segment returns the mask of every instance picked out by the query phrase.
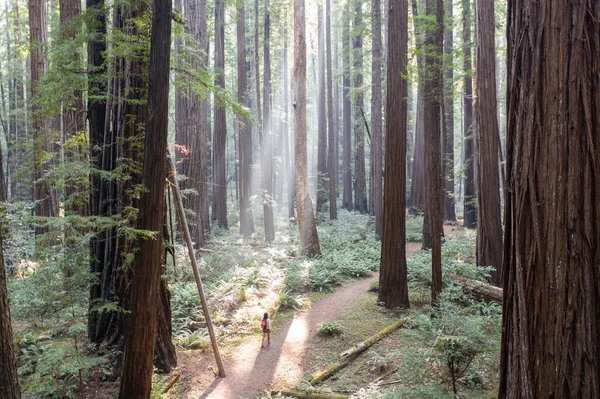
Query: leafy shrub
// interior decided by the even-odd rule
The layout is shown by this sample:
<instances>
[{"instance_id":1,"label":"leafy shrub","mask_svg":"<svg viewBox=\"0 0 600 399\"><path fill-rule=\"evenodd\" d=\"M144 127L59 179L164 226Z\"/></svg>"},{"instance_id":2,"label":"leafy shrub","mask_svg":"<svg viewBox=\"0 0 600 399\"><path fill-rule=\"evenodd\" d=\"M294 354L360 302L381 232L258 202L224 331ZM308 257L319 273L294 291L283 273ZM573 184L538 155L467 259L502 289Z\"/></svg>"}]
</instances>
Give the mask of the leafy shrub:
<instances>
[{"instance_id":1,"label":"leafy shrub","mask_svg":"<svg viewBox=\"0 0 600 399\"><path fill-rule=\"evenodd\" d=\"M278 298L276 306L277 310L282 309L292 309L296 310L298 307L298 302L296 298L292 295L290 291L283 289L278 294Z\"/></svg>"},{"instance_id":2,"label":"leafy shrub","mask_svg":"<svg viewBox=\"0 0 600 399\"><path fill-rule=\"evenodd\" d=\"M422 235L423 225L423 216L412 216L408 215L406 219L406 242L419 242L423 239Z\"/></svg>"},{"instance_id":3,"label":"leafy shrub","mask_svg":"<svg viewBox=\"0 0 600 399\"><path fill-rule=\"evenodd\" d=\"M176 336L174 340L175 344L184 349L192 350L199 349L205 350L210 344L210 340L206 330L191 331L184 329Z\"/></svg>"},{"instance_id":4,"label":"leafy shrub","mask_svg":"<svg viewBox=\"0 0 600 399\"><path fill-rule=\"evenodd\" d=\"M375 280L371 282L368 289L369 292L378 292L379 290L379 280Z\"/></svg>"},{"instance_id":5,"label":"leafy shrub","mask_svg":"<svg viewBox=\"0 0 600 399\"><path fill-rule=\"evenodd\" d=\"M343 329L341 325L338 323L334 321L329 321L331 322L326 322L320 325L319 328L319 334L323 336L327 336L329 337L337 335L341 335L343 333Z\"/></svg>"},{"instance_id":6,"label":"leafy shrub","mask_svg":"<svg viewBox=\"0 0 600 399\"><path fill-rule=\"evenodd\" d=\"M335 285L339 285L340 272L337 268L333 268L330 264L329 267L326 263L320 262L313 266L309 271L308 276L311 283L315 290L327 292L331 290Z\"/></svg>"}]
</instances>

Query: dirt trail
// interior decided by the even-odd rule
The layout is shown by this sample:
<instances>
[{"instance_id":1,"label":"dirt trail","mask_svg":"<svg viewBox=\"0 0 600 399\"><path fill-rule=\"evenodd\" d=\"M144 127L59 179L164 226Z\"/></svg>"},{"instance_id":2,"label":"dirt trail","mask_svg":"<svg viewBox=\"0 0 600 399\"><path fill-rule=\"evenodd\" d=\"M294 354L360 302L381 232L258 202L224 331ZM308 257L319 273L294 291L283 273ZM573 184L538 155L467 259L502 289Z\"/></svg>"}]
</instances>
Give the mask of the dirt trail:
<instances>
[{"instance_id":1,"label":"dirt trail","mask_svg":"<svg viewBox=\"0 0 600 399\"><path fill-rule=\"evenodd\" d=\"M375 273L372 277L363 279L343 288L313 304L311 308L287 322L271 334L271 345L261 349L259 340L255 340L242 344L237 348L235 357L225 360L225 367L227 374L227 378L217 378L199 398L204 399L251 399L268 389L277 388L298 382L304 373L301 364L302 357L311 337L317 332L319 324L337 318L347 309L350 302L367 291L371 282L377 279L379 274ZM421 249L421 243L407 243L407 257ZM446 237L452 237L452 226L443 226ZM274 319L273 324L277 325Z\"/></svg>"}]
</instances>

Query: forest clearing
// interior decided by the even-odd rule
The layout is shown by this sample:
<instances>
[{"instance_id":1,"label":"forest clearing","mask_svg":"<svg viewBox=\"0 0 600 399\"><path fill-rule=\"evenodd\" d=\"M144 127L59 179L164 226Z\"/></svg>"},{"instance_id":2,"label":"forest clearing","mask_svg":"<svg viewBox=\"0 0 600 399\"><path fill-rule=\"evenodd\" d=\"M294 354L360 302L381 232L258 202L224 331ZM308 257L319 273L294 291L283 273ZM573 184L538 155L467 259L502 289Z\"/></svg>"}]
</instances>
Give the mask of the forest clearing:
<instances>
[{"instance_id":1,"label":"forest clearing","mask_svg":"<svg viewBox=\"0 0 600 399\"><path fill-rule=\"evenodd\" d=\"M7 0L0 5L0 399L41 398L118 399L402 399L407 398L600 399L600 2L593 0L207 0Z\"/></svg>"}]
</instances>

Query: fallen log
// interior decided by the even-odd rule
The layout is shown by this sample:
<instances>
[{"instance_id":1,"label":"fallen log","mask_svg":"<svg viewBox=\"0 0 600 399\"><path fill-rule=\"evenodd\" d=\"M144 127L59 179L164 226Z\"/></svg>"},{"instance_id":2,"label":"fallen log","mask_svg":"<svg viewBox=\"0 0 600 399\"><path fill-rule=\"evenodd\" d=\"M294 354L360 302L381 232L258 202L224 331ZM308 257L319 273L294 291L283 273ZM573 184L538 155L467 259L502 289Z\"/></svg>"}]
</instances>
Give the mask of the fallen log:
<instances>
[{"instance_id":1,"label":"fallen log","mask_svg":"<svg viewBox=\"0 0 600 399\"><path fill-rule=\"evenodd\" d=\"M398 366L397 368L396 366L395 368L393 368L377 378L372 382L377 382L382 380L399 370Z\"/></svg>"},{"instance_id":2,"label":"fallen log","mask_svg":"<svg viewBox=\"0 0 600 399\"><path fill-rule=\"evenodd\" d=\"M315 385L327 379L345 367L356 358L355 357L389 334L404 325L405 320L400 320L386 327L366 340L358 344L346 351L340 354L342 360L331 365L325 369L317 373L311 378L310 383L311 385Z\"/></svg>"},{"instance_id":3,"label":"fallen log","mask_svg":"<svg viewBox=\"0 0 600 399\"><path fill-rule=\"evenodd\" d=\"M316 399L349 399L350 396L334 394L326 393L299 392L295 391L288 391L282 390L280 391L272 391L271 393L272 397L274 395L280 394L284 396L289 396L297 398Z\"/></svg>"},{"instance_id":4,"label":"fallen log","mask_svg":"<svg viewBox=\"0 0 600 399\"><path fill-rule=\"evenodd\" d=\"M464 277L452 274L448 274L447 276L450 280L459 285L463 286L463 288L473 293L476 297L500 304L502 304L503 298L503 289L492 285L487 284L474 280L468 279Z\"/></svg>"},{"instance_id":5,"label":"fallen log","mask_svg":"<svg viewBox=\"0 0 600 399\"><path fill-rule=\"evenodd\" d=\"M168 393L168 392L173 386L180 378L181 375L177 373L167 385L162 392L164 394Z\"/></svg>"}]
</instances>

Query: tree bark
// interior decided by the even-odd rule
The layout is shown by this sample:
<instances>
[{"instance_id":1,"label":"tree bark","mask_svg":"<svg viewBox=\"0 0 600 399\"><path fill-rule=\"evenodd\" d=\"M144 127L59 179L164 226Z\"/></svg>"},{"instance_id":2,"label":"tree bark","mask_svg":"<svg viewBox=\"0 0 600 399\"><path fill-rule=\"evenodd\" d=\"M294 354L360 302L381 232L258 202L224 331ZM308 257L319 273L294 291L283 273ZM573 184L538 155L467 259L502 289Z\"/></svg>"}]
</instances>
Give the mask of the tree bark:
<instances>
[{"instance_id":1,"label":"tree bark","mask_svg":"<svg viewBox=\"0 0 600 399\"><path fill-rule=\"evenodd\" d=\"M477 183L478 191L477 202L478 206L477 243L476 257L478 266L493 266L491 276L493 285L501 286L502 250L502 224L500 208L499 169L498 157L499 149L499 135L497 113L496 75L495 58L495 29L494 6L493 1L487 0L477 0L477 46L476 69L476 90L477 100L476 104L477 138L478 147L477 156Z\"/></svg>"},{"instance_id":2,"label":"tree bark","mask_svg":"<svg viewBox=\"0 0 600 399\"><path fill-rule=\"evenodd\" d=\"M560 0L541 2L530 0L509 0L508 8L507 186L505 192L505 218L506 222L503 269L504 293L499 398L596 398L600 397L600 258L600 150L600 100L597 93L600 89L600 6L595 0L574 1Z\"/></svg>"},{"instance_id":3,"label":"tree bark","mask_svg":"<svg viewBox=\"0 0 600 399\"><path fill-rule=\"evenodd\" d=\"M264 41L264 82L263 86L264 90L263 101L264 105L263 128L261 147L261 159L262 181L265 241L270 244L275 238L273 206L274 206L273 193L273 166L272 162L273 154L273 136L271 122L271 76L270 53L270 12L269 12L270 0L265 0Z\"/></svg>"},{"instance_id":4,"label":"tree bark","mask_svg":"<svg viewBox=\"0 0 600 399\"><path fill-rule=\"evenodd\" d=\"M372 211L375 218L375 231L377 236L381 239L382 229L382 211L383 202L382 197L383 193L382 182L383 177L382 168L382 146L383 142L382 131L382 91L381 74L382 44L381 21L381 5L380 0L372 0L372 69L371 122L371 135L372 139L371 146L371 164L373 183L372 182L373 189L371 201L372 205ZM406 157L406 145L403 156ZM406 91L405 96L401 100L405 103Z\"/></svg>"},{"instance_id":5,"label":"tree bark","mask_svg":"<svg viewBox=\"0 0 600 399\"><path fill-rule=\"evenodd\" d=\"M366 189L365 154L364 145L365 141L364 114L364 95L361 89L363 84L363 56L362 35L360 30L362 27L362 0L354 0L354 18L353 27L355 36L352 38L353 58L353 86L356 91L354 99L354 117L355 151L355 163L354 184L355 196L354 201L355 209L361 213L368 213L368 207Z\"/></svg>"},{"instance_id":6,"label":"tree bark","mask_svg":"<svg viewBox=\"0 0 600 399\"><path fill-rule=\"evenodd\" d=\"M10 314L3 250L3 233L4 225L0 221L0 397L4 399L19 399L21 398L17 374L17 368L13 343L13 337ZM0 191L6 191L4 179L0 180Z\"/></svg>"},{"instance_id":7,"label":"tree bark","mask_svg":"<svg viewBox=\"0 0 600 399\"><path fill-rule=\"evenodd\" d=\"M119 398L149 398L151 391L154 349L158 325L158 309L162 251L163 251L162 232L163 217L161 213L155 210L164 208L165 189L166 153L168 133L169 76L170 66L171 21L172 5L170 1L155 0L153 5L150 56L149 62L148 119L144 143L144 155L142 183L147 190L142 195L138 228L158 233L156 239L145 239L140 241L140 248L135 257L134 264L135 277L133 281L131 314L125 341L125 348Z\"/></svg>"},{"instance_id":8,"label":"tree bark","mask_svg":"<svg viewBox=\"0 0 600 399\"><path fill-rule=\"evenodd\" d=\"M238 117L240 180L240 195L239 199L240 213L240 234L247 237L254 232L254 222L250 200L251 194L250 190L251 178L251 171L250 167L251 161L251 130L250 121L241 114ZM247 80L246 47L245 7L243 2L237 10L237 72L238 102L249 109L249 102Z\"/></svg>"},{"instance_id":9,"label":"tree bark","mask_svg":"<svg viewBox=\"0 0 600 399\"><path fill-rule=\"evenodd\" d=\"M295 110L295 180L297 199L297 210L301 249L302 254L308 256L316 256L320 254L320 248L312 203L309 193L308 174L306 108L306 48L305 25L305 5L304 0L294 0L294 64L295 98L294 104Z\"/></svg>"},{"instance_id":10,"label":"tree bark","mask_svg":"<svg viewBox=\"0 0 600 399\"><path fill-rule=\"evenodd\" d=\"M446 1L445 9L446 13L445 19L444 42L444 98L443 103L444 117L443 136L444 156L443 160L444 192L444 221L456 222L454 191L454 62L453 33L453 1Z\"/></svg>"},{"instance_id":11,"label":"tree bark","mask_svg":"<svg viewBox=\"0 0 600 399\"><path fill-rule=\"evenodd\" d=\"M289 116L290 112L290 94L288 55L288 29L287 31L288 21L287 10L286 8L284 28L284 36L283 40L284 46L284 96L285 118L285 136L289 143L286 143L286 152L285 158L288 169L288 217L291 219L295 217L295 206L294 202L295 198L295 176L294 159L290 154L294 152L293 147L294 141L290 136L289 128L290 124L290 120Z\"/></svg>"},{"instance_id":12,"label":"tree bark","mask_svg":"<svg viewBox=\"0 0 600 399\"><path fill-rule=\"evenodd\" d=\"M350 64L350 9L349 2L347 2L344 9L342 35L343 69L342 95L343 117L343 199L342 208L353 211L352 181L352 161L351 118L351 112L350 87L351 83Z\"/></svg>"},{"instance_id":13,"label":"tree bark","mask_svg":"<svg viewBox=\"0 0 600 399\"><path fill-rule=\"evenodd\" d=\"M214 117L213 152L212 219L220 226L224 228L228 228L227 215L227 192L226 169L226 141L227 137L226 116L226 112L224 108L215 103ZM216 0L215 5L215 51L214 66L216 77L216 83L221 89L225 89L225 68L224 54L225 36L224 32L225 18L225 4L223 0Z\"/></svg>"},{"instance_id":14,"label":"tree bark","mask_svg":"<svg viewBox=\"0 0 600 399\"><path fill-rule=\"evenodd\" d=\"M462 0L463 16L463 72L464 76L463 80L464 92L463 102L464 112L463 132L464 152L463 164L464 174L464 205L463 226L469 228L475 228L477 221L477 214L475 184L475 154L473 112L472 73L472 63L471 12L471 4L470 0Z\"/></svg>"},{"instance_id":15,"label":"tree bark","mask_svg":"<svg viewBox=\"0 0 600 399\"><path fill-rule=\"evenodd\" d=\"M442 93L441 86L441 62L443 39L443 0L426 0L426 13L428 17L435 18L435 24L427 27L426 36L426 44L427 52L426 56L427 76L424 82L424 121L425 140L428 144L425 153L425 159L426 171L425 175L426 189L425 193L426 213L429 213L430 222L425 221L423 233L425 243L425 234L430 234L432 255L432 303L436 302L442 287L441 253L442 217L441 191L440 128L440 98Z\"/></svg>"},{"instance_id":16,"label":"tree bark","mask_svg":"<svg viewBox=\"0 0 600 399\"><path fill-rule=\"evenodd\" d=\"M333 85L334 78L332 70L331 17L331 0L326 0L326 39L327 87L328 141L328 152L327 167L329 195L329 208L330 220L337 219L337 173L338 167L337 152L337 134L335 120L338 114L334 112Z\"/></svg>"},{"instance_id":17,"label":"tree bark","mask_svg":"<svg viewBox=\"0 0 600 399\"><path fill-rule=\"evenodd\" d=\"M326 108L325 55L323 8L320 3L317 8L318 20L318 65L317 98L317 119L318 141L317 168L317 191L316 212L323 211L323 207L327 200L328 187L326 178L327 176L327 140L328 136L327 127Z\"/></svg>"},{"instance_id":18,"label":"tree bark","mask_svg":"<svg viewBox=\"0 0 600 399\"><path fill-rule=\"evenodd\" d=\"M406 309L410 307L407 282L405 211L406 194L406 151L407 107L405 99L407 94L407 82L404 78L407 68L408 34L408 10L406 2L401 0L390 0L389 5L388 25L389 39L394 45L388 48L386 112L386 135L384 201L378 301L387 308L402 308Z\"/></svg>"}]
</instances>

